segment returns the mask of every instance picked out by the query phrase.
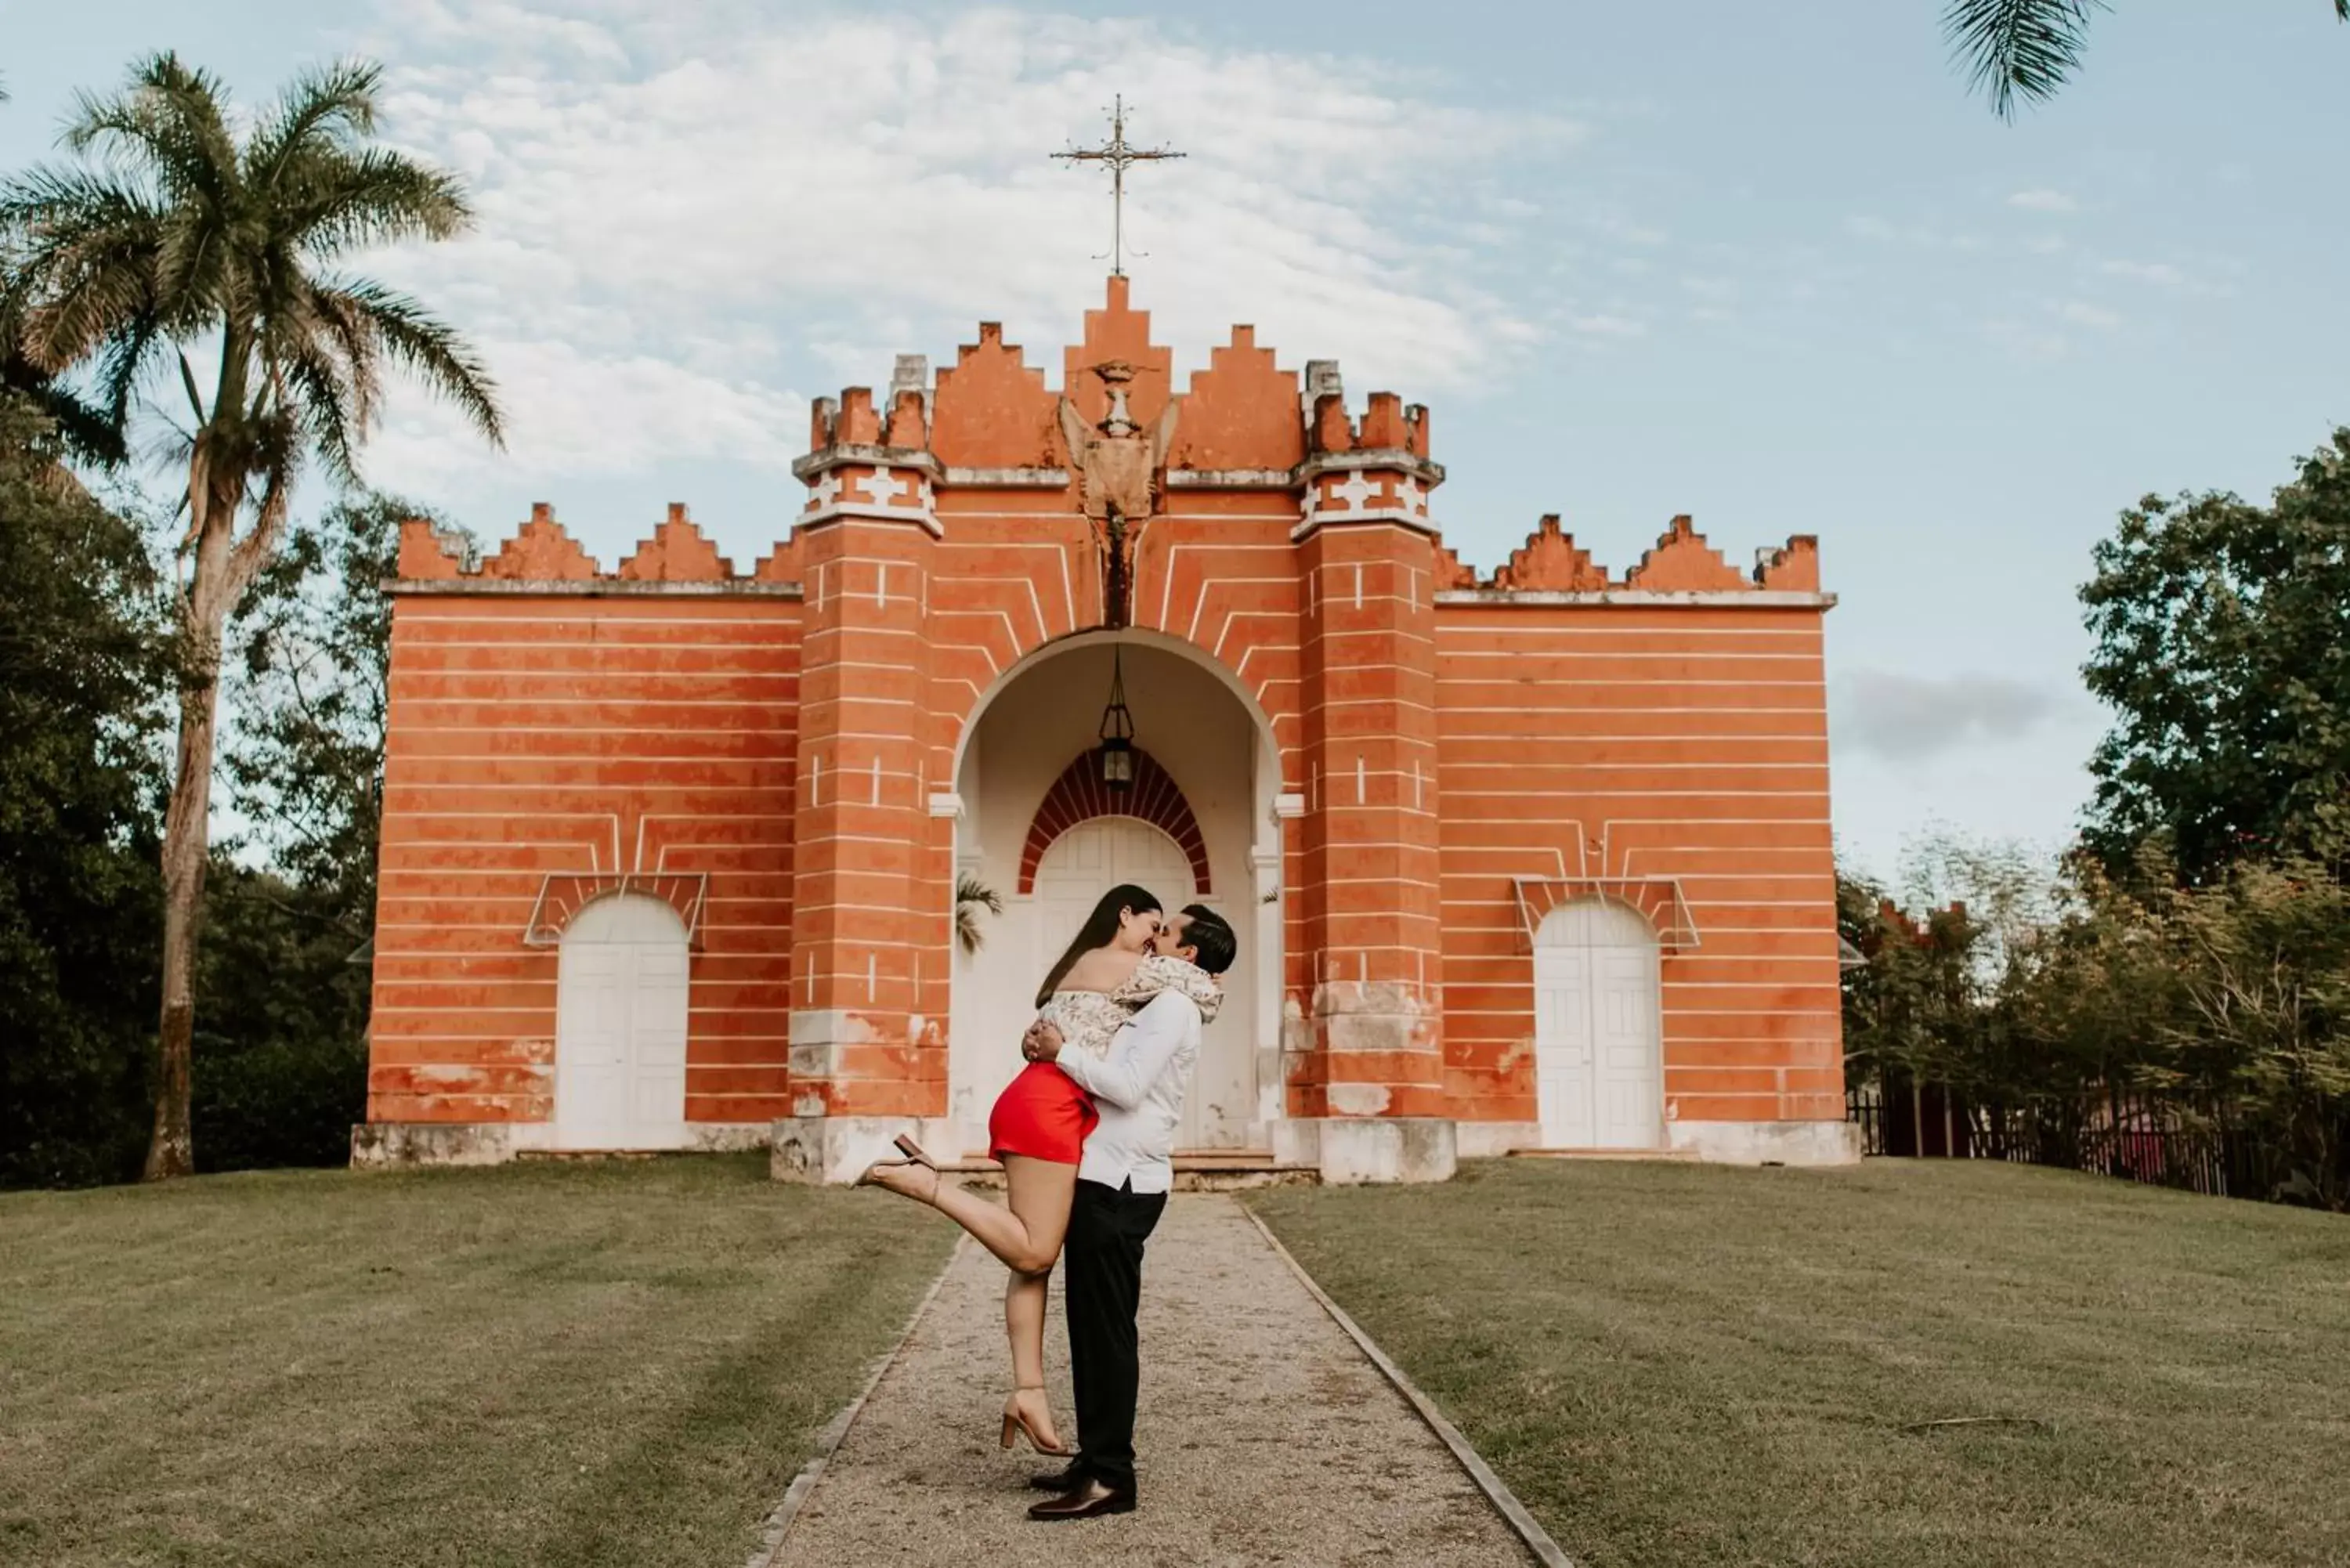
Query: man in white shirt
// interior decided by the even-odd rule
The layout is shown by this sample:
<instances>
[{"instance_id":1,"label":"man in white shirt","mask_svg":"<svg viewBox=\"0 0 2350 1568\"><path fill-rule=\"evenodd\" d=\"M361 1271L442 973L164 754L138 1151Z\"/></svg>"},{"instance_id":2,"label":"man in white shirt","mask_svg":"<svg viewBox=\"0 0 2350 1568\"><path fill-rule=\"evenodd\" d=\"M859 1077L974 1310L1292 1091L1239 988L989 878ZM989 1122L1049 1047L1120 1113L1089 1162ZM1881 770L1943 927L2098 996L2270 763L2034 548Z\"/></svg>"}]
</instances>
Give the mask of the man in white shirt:
<instances>
[{"instance_id":1,"label":"man in white shirt","mask_svg":"<svg viewBox=\"0 0 2350 1568\"><path fill-rule=\"evenodd\" d=\"M1136 1502L1133 1438L1139 1376L1137 1319L1144 1245L1163 1210L1171 1184L1171 1147L1200 1047L1201 1020L1197 1003L1172 989L1149 1002L1116 1036L1107 1055L1097 1061L1081 1051L1062 1054L1059 1032L1040 1021L1023 1042L1030 1061L1053 1061L1095 1097L1100 1119L1083 1147L1064 1255L1066 1298L1079 1442L1079 1455L1066 1469L1032 1483L1059 1495L1029 1510L1035 1520L1086 1518L1132 1511ZM1212 975L1226 972L1236 955L1236 940L1227 922L1204 906L1193 905L1165 920L1156 950L1186 960Z\"/></svg>"}]
</instances>

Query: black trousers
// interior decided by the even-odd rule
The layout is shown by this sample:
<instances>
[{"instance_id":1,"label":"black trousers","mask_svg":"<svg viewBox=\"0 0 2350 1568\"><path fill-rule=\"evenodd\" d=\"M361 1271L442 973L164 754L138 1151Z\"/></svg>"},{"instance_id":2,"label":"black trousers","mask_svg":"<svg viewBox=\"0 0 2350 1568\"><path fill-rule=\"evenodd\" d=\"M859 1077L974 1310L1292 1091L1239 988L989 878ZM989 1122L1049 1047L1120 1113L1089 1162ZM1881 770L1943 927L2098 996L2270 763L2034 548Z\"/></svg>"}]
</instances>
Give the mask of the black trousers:
<instances>
[{"instance_id":1,"label":"black trousers","mask_svg":"<svg viewBox=\"0 0 2350 1568\"><path fill-rule=\"evenodd\" d=\"M1166 1194L1137 1194L1128 1186L1114 1189L1097 1182L1077 1181L1064 1255L1065 1288L1081 1464L1096 1479L1116 1489L1131 1489L1135 1481L1133 1438L1139 1382L1138 1314L1144 1248L1166 1205Z\"/></svg>"}]
</instances>

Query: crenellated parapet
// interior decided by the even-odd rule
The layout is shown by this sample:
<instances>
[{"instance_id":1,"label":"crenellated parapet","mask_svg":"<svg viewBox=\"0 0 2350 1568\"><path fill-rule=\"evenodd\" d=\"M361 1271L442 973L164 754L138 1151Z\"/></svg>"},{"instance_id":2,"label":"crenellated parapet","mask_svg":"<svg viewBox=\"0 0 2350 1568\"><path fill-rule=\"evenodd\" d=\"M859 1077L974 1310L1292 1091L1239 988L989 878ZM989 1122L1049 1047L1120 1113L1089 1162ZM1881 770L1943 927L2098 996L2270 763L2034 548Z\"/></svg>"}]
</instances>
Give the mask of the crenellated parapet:
<instances>
[{"instance_id":1,"label":"crenellated parapet","mask_svg":"<svg viewBox=\"0 0 2350 1568\"><path fill-rule=\"evenodd\" d=\"M1438 587L1502 599L1513 595L1731 595L1760 593L1822 597L1816 540L1813 535L1794 535L1783 546L1761 550L1752 574L1740 572L1696 530L1689 514L1677 515L1655 545L1618 580L1563 530L1555 514L1544 515L1523 545L1483 581L1464 567L1469 581Z\"/></svg>"},{"instance_id":2,"label":"crenellated parapet","mask_svg":"<svg viewBox=\"0 0 2350 1568\"><path fill-rule=\"evenodd\" d=\"M935 516L935 483L945 472L931 445L931 403L926 358L899 355L887 402L878 402L870 387L849 387L837 399L816 399L811 408L811 451L793 463L792 472L810 486L810 498L795 523L805 530L847 516L911 524L937 536L941 531Z\"/></svg>"},{"instance_id":3,"label":"crenellated parapet","mask_svg":"<svg viewBox=\"0 0 2350 1568\"><path fill-rule=\"evenodd\" d=\"M685 504L671 503L663 520L609 573L562 527L549 504L538 503L517 532L474 565L469 566L460 546L421 518L400 524L395 587L406 592L524 591L606 593L638 591L733 591L798 594L799 587L795 546L784 544L743 575L691 519Z\"/></svg>"}]
</instances>

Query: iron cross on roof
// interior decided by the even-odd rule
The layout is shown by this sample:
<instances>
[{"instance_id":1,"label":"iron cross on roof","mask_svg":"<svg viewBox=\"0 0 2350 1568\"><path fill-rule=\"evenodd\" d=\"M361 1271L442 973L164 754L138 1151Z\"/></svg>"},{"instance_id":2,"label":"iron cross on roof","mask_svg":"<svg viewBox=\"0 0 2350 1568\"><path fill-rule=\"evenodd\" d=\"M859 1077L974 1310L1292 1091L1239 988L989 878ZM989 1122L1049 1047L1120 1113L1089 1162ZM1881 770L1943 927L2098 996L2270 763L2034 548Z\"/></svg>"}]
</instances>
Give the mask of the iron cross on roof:
<instances>
[{"instance_id":1,"label":"iron cross on roof","mask_svg":"<svg viewBox=\"0 0 2350 1568\"><path fill-rule=\"evenodd\" d=\"M1136 149L1125 140L1122 95L1117 96L1110 115L1113 131L1110 140L1100 148L1068 151L1050 155L1076 165L1087 161L1107 164L1113 176L1113 275L1123 275L1122 210L1124 173L1133 163L1184 158L1187 154L1162 148Z\"/></svg>"}]
</instances>

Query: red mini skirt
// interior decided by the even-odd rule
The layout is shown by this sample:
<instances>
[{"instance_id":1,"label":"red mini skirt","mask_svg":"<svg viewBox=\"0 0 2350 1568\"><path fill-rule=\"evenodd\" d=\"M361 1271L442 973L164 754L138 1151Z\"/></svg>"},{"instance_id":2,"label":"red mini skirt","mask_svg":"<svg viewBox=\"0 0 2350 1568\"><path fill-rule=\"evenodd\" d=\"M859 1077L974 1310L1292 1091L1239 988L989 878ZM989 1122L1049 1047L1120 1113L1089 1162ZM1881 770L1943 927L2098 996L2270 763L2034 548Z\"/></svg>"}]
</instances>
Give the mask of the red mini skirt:
<instances>
[{"instance_id":1,"label":"red mini skirt","mask_svg":"<svg viewBox=\"0 0 2350 1568\"><path fill-rule=\"evenodd\" d=\"M991 1112L989 1126L991 1154L1000 1161L1007 1153L1069 1165L1080 1163L1083 1141L1100 1120L1092 1097L1062 1070L1047 1062L1029 1063L999 1096Z\"/></svg>"}]
</instances>

